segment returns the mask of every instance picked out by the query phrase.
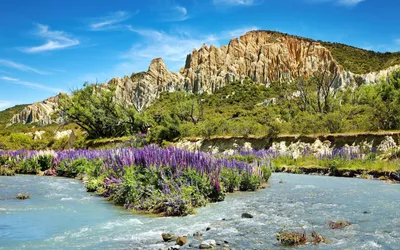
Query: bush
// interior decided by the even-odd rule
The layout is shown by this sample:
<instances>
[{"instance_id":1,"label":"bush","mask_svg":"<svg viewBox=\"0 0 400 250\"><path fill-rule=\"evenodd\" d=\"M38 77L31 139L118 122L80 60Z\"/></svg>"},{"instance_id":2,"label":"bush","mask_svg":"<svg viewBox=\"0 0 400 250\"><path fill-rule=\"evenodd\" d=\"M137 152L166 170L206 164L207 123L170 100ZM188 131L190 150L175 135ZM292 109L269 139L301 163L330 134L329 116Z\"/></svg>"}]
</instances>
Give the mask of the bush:
<instances>
[{"instance_id":1,"label":"bush","mask_svg":"<svg viewBox=\"0 0 400 250\"><path fill-rule=\"evenodd\" d=\"M238 174L235 170L227 169L223 169L221 172L221 178L225 188L225 191L232 193L233 192L238 188L240 183L240 179Z\"/></svg>"},{"instance_id":2,"label":"bush","mask_svg":"<svg viewBox=\"0 0 400 250\"><path fill-rule=\"evenodd\" d=\"M33 143L34 142L32 138L28 136L21 133L13 133L9 135L10 144L11 142L10 148L17 149L24 149L31 148L31 147Z\"/></svg>"},{"instance_id":3,"label":"bush","mask_svg":"<svg viewBox=\"0 0 400 250\"><path fill-rule=\"evenodd\" d=\"M37 164L40 171L44 171L52 167L52 159L53 159L51 155L39 155L37 158Z\"/></svg>"},{"instance_id":4,"label":"bush","mask_svg":"<svg viewBox=\"0 0 400 250\"><path fill-rule=\"evenodd\" d=\"M261 182L258 176L250 174L246 172L241 174L240 179L239 190L242 191L253 191L257 190L261 183Z\"/></svg>"},{"instance_id":5,"label":"bush","mask_svg":"<svg viewBox=\"0 0 400 250\"><path fill-rule=\"evenodd\" d=\"M87 192L99 192L101 195L104 190L103 189L103 179L101 178L90 177L86 185Z\"/></svg>"}]
</instances>

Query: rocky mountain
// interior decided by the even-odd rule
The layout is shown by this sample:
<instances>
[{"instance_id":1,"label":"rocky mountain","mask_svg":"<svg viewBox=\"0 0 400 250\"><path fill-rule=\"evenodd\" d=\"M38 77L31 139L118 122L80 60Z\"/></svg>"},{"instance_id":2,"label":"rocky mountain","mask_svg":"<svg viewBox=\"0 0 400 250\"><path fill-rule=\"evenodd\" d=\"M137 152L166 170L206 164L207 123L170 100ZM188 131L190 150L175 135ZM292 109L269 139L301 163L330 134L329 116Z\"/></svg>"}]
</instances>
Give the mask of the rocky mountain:
<instances>
[{"instance_id":1,"label":"rocky mountain","mask_svg":"<svg viewBox=\"0 0 400 250\"><path fill-rule=\"evenodd\" d=\"M399 68L399 66L394 66L378 72L370 72L366 74L355 74L345 69L335 58L330 49L325 46L321 42L271 31L251 31L238 38L232 39L228 44L218 48L212 45L208 47L204 45L187 56L184 67L178 72L169 72L166 66L161 58L153 59L147 72L133 73L130 77L114 78L108 84L117 84L117 94L120 99L141 109L148 105L164 91L186 90L193 93L212 92L230 82L237 80L242 80L247 77L259 83L269 83L282 80L289 81L299 77L308 77L318 72L329 72L336 75L335 88L342 88L346 86L356 86L361 83L376 83L383 77L387 77L390 73ZM38 122L44 125L55 121L50 117L57 109L57 97L27 106L21 113L15 115L9 123L25 123Z\"/></svg>"},{"instance_id":2,"label":"rocky mountain","mask_svg":"<svg viewBox=\"0 0 400 250\"><path fill-rule=\"evenodd\" d=\"M14 115L9 122L9 124L20 123L24 124L29 123L38 123L41 125L45 125L60 122L61 120L60 116L56 114L59 110L59 95L49 98L41 102L37 102L33 104L27 106L20 112Z\"/></svg>"}]
</instances>

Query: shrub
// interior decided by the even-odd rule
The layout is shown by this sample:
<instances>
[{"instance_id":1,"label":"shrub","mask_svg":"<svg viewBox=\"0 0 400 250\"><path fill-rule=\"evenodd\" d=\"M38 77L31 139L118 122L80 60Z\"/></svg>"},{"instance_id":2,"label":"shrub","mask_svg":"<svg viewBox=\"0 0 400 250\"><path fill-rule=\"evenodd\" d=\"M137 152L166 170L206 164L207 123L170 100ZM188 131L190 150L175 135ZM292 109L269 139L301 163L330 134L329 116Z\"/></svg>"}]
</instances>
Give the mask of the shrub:
<instances>
[{"instance_id":1,"label":"shrub","mask_svg":"<svg viewBox=\"0 0 400 250\"><path fill-rule=\"evenodd\" d=\"M303 245L307 243L307 239L306 234L305 232L301 233L296 231L289 232L285 232L281 231L276 236L277 242L278 240L280 244L284 246L294 246Z\"/></svg>"},{"instance_id":2,"label":"shrub","mask_svg":"<svg viewBox=\"0 0 400 250\"><path fill-rule=\"evenodd\" d=\"M86 188L87 192L99 192L101 195L103 190L104 191L102 188L103 188L103 178L98 178L90 177L86 185Z\"/></svg>"},{"instance_id":3,"label":"shrub","mask_svg":"<svg viewBox=\"0 0 400 250\"><path fill-rule=\"evenodd\" d=\"M37 164L40 171L44 171L52 167L52 156L50 155L39 155L37 158Z\"/></svg>"},{"instance_id":4,"label":"shrub","mask_svg":"<svg viewBox=\"0 0 400 250\"><path fill-rule=\"evenodd\" d=\"M257 190L261 183L261 182L258 176L250 174L246 172L241 174L240 179L239 190L242 191L253 191Z\"/></svg>"},{"instance_id":5,"label":"shrub","mask_svg":"<svg viewBox=\"0 0 400 250\"><path fill-rule=\"evenodd\" d=\"M224 185L226 191L231 193L235 191L239 186L240 182L240 179L238 174L235 170L227 169L223 169L221 172L221 178Z\"/></svg>"}]
</instances>

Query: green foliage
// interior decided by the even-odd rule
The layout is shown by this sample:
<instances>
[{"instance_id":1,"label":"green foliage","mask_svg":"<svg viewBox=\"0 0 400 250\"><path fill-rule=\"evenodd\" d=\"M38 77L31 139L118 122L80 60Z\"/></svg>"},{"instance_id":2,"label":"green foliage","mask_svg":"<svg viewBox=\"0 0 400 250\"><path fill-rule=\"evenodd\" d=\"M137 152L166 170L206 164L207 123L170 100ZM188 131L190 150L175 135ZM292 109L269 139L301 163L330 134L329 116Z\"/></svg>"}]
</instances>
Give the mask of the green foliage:
<instances>
[{"instance_id":1,"label":"green foliage","mask_svg":"<svg viewBox=\"0 0 400 250\"><path fill-rule=\"evenodd\" d=\"M5 167L0 164L0 176L14 176L15 174L15 170L11 168Z\"/></svg>"},{"instance_id":2,"label":"green foliage","mask_svg":"<svg viewBox=\"0 0 400 250\"><path fill-rule=\"evenodd\" d=\"M100 177L94 178L96 177L90 177L87 183L86 184L86 188L87 192L99 192L101 195L104 191L103 186L104 188L103 182L103 178L98 178Z\"/></svg>"},{"instance_id":3,"label":"green foliage","mask_svg":"<svg viewBox=\"0 0 400 250\"><path fill-rule=\"evenodd\" d=\"M54 158L50 155L39 155L37 158L37 164L40 171L44 171L50 168L51 168L52 164L52 159Z\"/></svg>"},{"instance_id":4,"label":"green foliage","mask_svg":"<svg viewBox=\"0 0 400 250\"><path fill-rule=\"evenodd\" d=\"M336 61L338 61L345 69L358 74L363 74L371 72L376 71L382 70L394 65L400 64L400 52L392 53L383 53L372 51L362 49L338 43L322 42L323 46L327 47L331 52Z\"/></svg>"},{"instance_id":5,"label":"green foliage","mask_svg":"<svg viewBox=\"0 0 400 250\"><path fill-rule=\"evenodd\" d=\"M221 178L222 180L226 191L231 193L235 191L239 186L240 182L240 180L239 176L235 170L225 169L224 168L221 172Z\"/></svg>"},{"instance_id":6,"label":"green foliage","mask_svg":"<svg viewBox=\"0 0 400 250\"><path fill-rule=\"evenodd\" d=\"M63 137L57 140L54 140L54 142L52 142L51 147L52 149L57 150L63 150L65 149L69 139L69 137Z\"/></svg>"},{"instance_id":7,"label":"green foliage","mask_svg":"<svg viewBox=\"0 0 400 250\"><path fill-rule=\"evenodd\" d=\"M28 160L22 162L17 170L19 173L30 174L34 174L39 173L39 167L35 158L32 158Z\"/></svg>"},{"instance_id":8,"label":"green foliage","mask_svg":"<svg viewBox=\"0 0 400 250\"><path fill-rule=\"evenodd\" d=\"M5 128L14 115L22 111L27 105L19 105L12 107L2 111L0 111L0 129L1 129Z\"/></svg>"},{"instance_id":9,"label":"green foliage","mask_svg":"<svg viewBox=\"0 0 400 250\"><path fill-rule=\"evenodd\" d=\"M92 177L98 178L102 173L102 170L103 164L102 160L88 160L85 158L80 158L75 160L70 163L65 161L61 162L58 167L59 175L73 177L78 175L79 174L86 174Z\"/></svg>"},{"instance_id":10,"label":"green foliage","mask_svg":"<svg viewBox=\"0 0 400 250\"><path fill-rule=\"evenodd\" d=\"M266 182L268 181L272 174L272 169L268 166L262 166L261 169L263 181Z\"/></svg>"},{"instance_id":11,"label":"green foliage","mask_svg":"<svg viewBox=\"0 0 400 250\"><path fill-rule=\"evenodd\" d=\"M29 148L32 143L33 145L33 139L30 137L24 134L20 133L11 133L9 137L10 143L11 143L13 148L18 149L24 149Z\"/></svg>"},{"instance_id":12,"label":"green foliage","mask_svg":"<svg viewBox=\"0 0 400 250\"><path fill-rule=\"evenodd\" d=\"M298 79L293 82L271 82L268 88L263 84L255 83L248 79L232 82L218 89L212 94L190 94L182 91L165 92L147 108L138 110L133 105L115 102L115 85L86 85L83 89L75 91L73 96L62 96L61 106L68 118L87 132L85 136L80 134L74 146L81 148L87 147L85 140L92 138L99 140L106 137L132 137L140 133L147 135L142 143L130 146L141 146L147 143L157 143L161 145L185 137L242 136L274 137L280 134L306 134L356 132L400 129L400 69L380 83L373 85L365 85L361 81L357 89L334 89L332 86L337 75L323 72L306 79ZM53 134L50 127L45 129L44 139L34 141L30 136L7 129L0 133L0 149L41 149L50 147L54 149L64 149L66 139L55 141L51 138ZM28 133L33 130L24 128Z\"/></svg>"},{"instance_id":13,"label":"green foliage","mask_svg":"<svg viewBox=\"0 0 400 250\"><path fill-rule=\"evenodd\" d=\"M148 127L148 124L146 116L141 116L134 105L128 105L124 102L118 102L116 99L116 85L110 84L106 85L88 84L84 84L84 88L73 91L72 96L64 95L61 96L61 108L68 120L77 124L88 133L89 138L118 137L143 131Z\"/></svg>"},{"instance_id":14,"label":"green foliage","mask_svg":"<svg viewBox=\"0 0 400 250\"><path fill-rule=\"evenodd\" d=\"M246 172L240 176L239 190L242 191L253 191L257 190L261 183L261 181L258 176L250 174Z\"/></svg>"}]
</instances>

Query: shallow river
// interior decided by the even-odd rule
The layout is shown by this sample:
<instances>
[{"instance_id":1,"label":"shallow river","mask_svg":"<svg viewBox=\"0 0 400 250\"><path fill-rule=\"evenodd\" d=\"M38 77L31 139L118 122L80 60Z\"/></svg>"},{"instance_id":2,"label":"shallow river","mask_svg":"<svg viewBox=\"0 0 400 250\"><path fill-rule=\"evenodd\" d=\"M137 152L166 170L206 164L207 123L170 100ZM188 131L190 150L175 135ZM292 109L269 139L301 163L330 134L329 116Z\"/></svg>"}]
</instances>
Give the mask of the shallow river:
<instances>
[{"instance_id":1,"label":"shallow river","mask_svg":"<svg viewBox=\"0 0 400 250\"><path fill-rule=\"evenodd\" d=\"M0 177L0 249L68 249L75 248L98 249L162 249L168 246L163 243L160 236L163 231L186 235L201 231L204 239L213 239L221 242L228 241L230 247L237 249L279 249L274 235L282 229L303 229L307 232L316 231L331 242L317 246L303 246L298 249L400 249L400 185L368 180L285 174L274 174L267 189L252 193L237 193L228 196L224 202L213 204L197 210L197 214L180 218L157 218L133 213L112 205L100 197L90 195L79 181L64 178L28 176ZM325 223L330 220L346 220L352 222L351 226L341 230L331 230ZM30 192L31 199L22 201L13 199L18 192ZM243 211L254 215L254 219L241 219ZM199 242L192 237L187 240L198 248ZM208 231L204 231L208 227L212 228Z\"/></svg>"}]
</instances>

